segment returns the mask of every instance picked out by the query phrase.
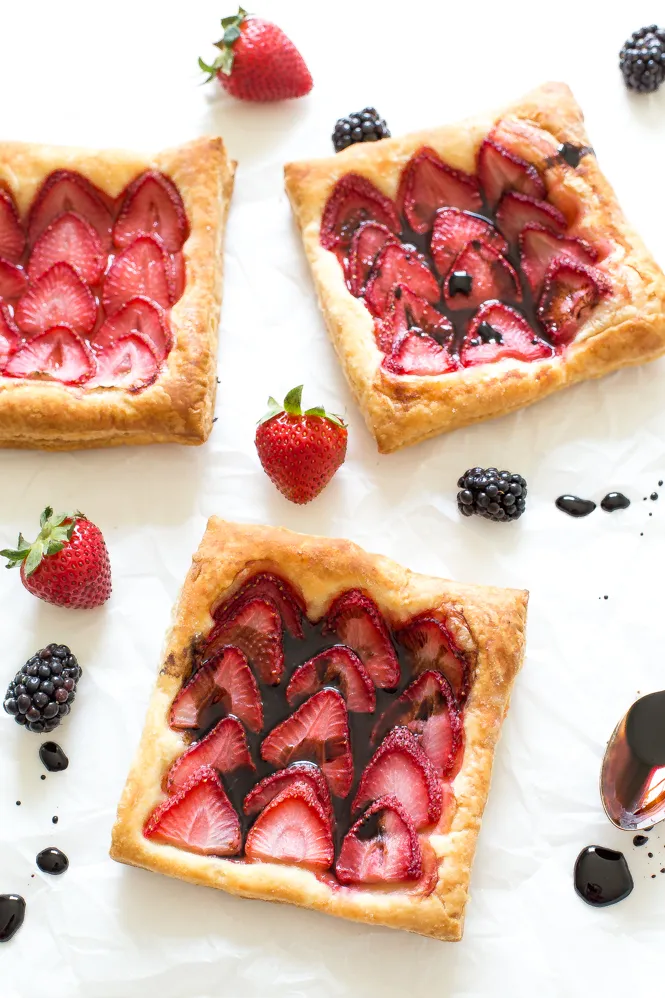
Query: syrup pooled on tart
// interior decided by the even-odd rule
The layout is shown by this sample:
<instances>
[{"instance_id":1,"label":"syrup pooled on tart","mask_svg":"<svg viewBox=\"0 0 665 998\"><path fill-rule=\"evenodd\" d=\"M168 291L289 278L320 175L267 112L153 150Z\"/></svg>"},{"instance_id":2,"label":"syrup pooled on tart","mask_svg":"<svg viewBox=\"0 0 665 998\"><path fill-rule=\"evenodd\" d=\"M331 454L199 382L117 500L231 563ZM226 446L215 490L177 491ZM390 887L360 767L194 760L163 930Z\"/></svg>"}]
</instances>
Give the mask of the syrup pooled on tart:
<instances>
[{"instance_id":1,"label":"syrup pooled on tart","mask_svg":"<svg viewBox=\"0 0 665 998\"><path fill-rule=\"evenodd\" d=\"M464 749L463 708L472 680L472 655L459 649L442 611L429 611L393 630L369 594L359 589L346 590L333 599L321 621L309 621L303 599L285 579L263 571L248 579L237 592L212 607L214 624L203 645L198 644L195 670L176 695L169 712L170 728L184 733L189 745L163 776L166 797L145 822L144 834L151 839L203 854L301 865L344 885L415 883L425 891L433 882L433 860L418 834L448 827L456 804L451 783L461 767ZM453 629L471 636L461 614L456 614Z\"/></svg>"},{"instance_id":2,"label":"syrup pooled on tart","mask_svg":"<svg viewBox=\"0 0 665 998\"><path fill-rule=\"evenodd\" d=\"M608 277L598 269L599 249L569 233L567 219L548 198L545 174L549 168L574 169L594 150L565 142L556 148L527 123L508 120L498 123L479 148L474 176L449 166L432 148L424 147L415 152L402 170L395 203L365 177L353 172L342 176L333 189L322 216L320 244L338 255L350 293L364 302L374 319L376 343L383 355L382 369L396 375L435 375L506 359L533 361L553 356L568 345L599 302L612 292ZM528 162L516 150L532 147L535 163Z\"/></svg>"},{"instance_id":3,"label":"syrup pooled on tart","mask_svg":"<svg viewBox=\"0 0 665 998\"><path fill-rule=\"evenodd\" d=\"M60 169L49 174L40 187L25 218L21 218L10 190L0 188L0 376L90 387L117 387L137 392L155 381L174 343L168 314L184 291L185 273L182 249L190 230L183 202L175 184L159 171L147 170L134 179L115 200L76 171Z\"/></svg>"}]
</instances>

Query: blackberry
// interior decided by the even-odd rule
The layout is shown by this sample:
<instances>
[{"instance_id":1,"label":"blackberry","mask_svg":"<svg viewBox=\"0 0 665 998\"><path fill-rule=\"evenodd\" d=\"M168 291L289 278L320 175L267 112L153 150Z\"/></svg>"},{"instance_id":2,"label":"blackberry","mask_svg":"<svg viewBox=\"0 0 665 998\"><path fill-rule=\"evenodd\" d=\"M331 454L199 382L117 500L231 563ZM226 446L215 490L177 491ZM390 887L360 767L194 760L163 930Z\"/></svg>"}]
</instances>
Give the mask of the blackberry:
<instances>
[{"instance_id":1,"label":"blackberry","mask_svg":"<svg viewBox=\"0 0 665 998\"><path fill-rule=\"evenodd\" d=\"M518 474L513 474L508 471L499 471L494 467L486 469L476 467L467 471L458 481L457 501L460 512L465 516L476 514L494 521L505 521L518 519L524 511L527 492L526 480Z\"/></svg>"},{"instance_id":2,"label":"blackberry","mask_svg":"<svg viewBox=\"0 0 665 998\"><path fill-rule=\"evenodd\" d=\"M389 138L391 134L384 119L380 118L376 109L368 107L359 112L352 113L348 117L339 119L336 123L332 139L335 152L339 152L351 145L360 142L375 141L385 138Z\"/></svg>"},{"instance_id":3,"label":"blackberry","mask_svg":"<svg viewBox=\"0 0 665 998\"><path fill-rule=\"evenodd\" d=\"M665 30L654 24L634 32L625 43L620 53L620 67L624 77L624 81L628 89L643 93L650 93L657 90L665 78Z\"/></svg>"},{"instance_id":4,"label":"blackberry","mask_svg":"<svg viewBox=\"0 0 665 998\"><path fill-rule=\"evenodd\" d=\"M53 643L37 652L28 660L9 685L3 704L5 712L14 717L15 721L35 733L45 733L54 730L69 712L76 695L76 687L82 671L75 657L67 646Z\"/></svg>"}]
</instances>

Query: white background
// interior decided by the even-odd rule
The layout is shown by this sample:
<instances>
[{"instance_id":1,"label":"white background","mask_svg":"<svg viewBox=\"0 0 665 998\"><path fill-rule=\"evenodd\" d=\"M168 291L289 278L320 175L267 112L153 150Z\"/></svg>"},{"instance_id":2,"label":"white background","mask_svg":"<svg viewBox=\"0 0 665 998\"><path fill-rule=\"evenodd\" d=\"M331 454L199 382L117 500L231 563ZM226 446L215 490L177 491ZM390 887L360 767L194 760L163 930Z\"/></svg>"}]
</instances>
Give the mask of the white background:
<instances>
[{"instance_id":1,"label":"white background","mask_svg":"<svg viewBox=\"0 0 665 998\"><path fill-rule=\"evenodd\" d=\"M617 69L618 52L627 34L659 17L659 4L569 2L393 3L265 1L260 12L276 20L299 45L315 78L315 90L305 100L272 107L244 105L199 84L195 58L209 55L231 3L116 0L112 3L34 1L2 5L0 138L157 149L205 133L221 133L240 164L227 237L226 289L220 333L218 419L208 444L202 448L157 447L68 454L2 453L0 459L0 543L13 543L20 528L31 536L43 507L80 508L104 530L113 564L114 596L101 611L51 609L22 590L17 573L0 572L2 686L31 653L51 640L69 643L85 668L75 709L57 734L72 759L69 771L40 780L39 740L0 715L0 892L21 892L28 902L25 926L0 952L1 998L203 998L375 996L517 998L661 993L665 906L665 836L657 828L641 851L603 818L596 789L605 739L636 695L664 687L662 590L665 500L643 502L665 474L664 361L570 390L532 409L380 458L348 391L324 331L282 186L281 166L288 159L328 153L336 117L375 103L395 133L446 122L513 98L549 78L569 82L585 110L591 139L630 219L665 265L663 190L665 94L630 99ZM224 895L114 864L106 857L115 808L139 735L170 610L209 514L354 539L419 571L531 589L528 653L497 755L494 780L478 847L464 941L453 945ZM304 509L287 504L263 475L253 447L254 426L270 393L278 397L304 381L306 401L348 414L348 460L322 497ZM459 519L455 504L456 477L473 464L502 466L526 475L530 487L527 514L514 526ZM594 911L573 894L572 871L576 854L590 842L624 849L636 882L631 899L612 908ZM555 510L554 497L567 490L598 500L610 489L624 490L634 502L628 511L576 521ZM49 844L63 847L72 862L59 879L36 873L34 855Z\"/></svg>"}]
</instances>

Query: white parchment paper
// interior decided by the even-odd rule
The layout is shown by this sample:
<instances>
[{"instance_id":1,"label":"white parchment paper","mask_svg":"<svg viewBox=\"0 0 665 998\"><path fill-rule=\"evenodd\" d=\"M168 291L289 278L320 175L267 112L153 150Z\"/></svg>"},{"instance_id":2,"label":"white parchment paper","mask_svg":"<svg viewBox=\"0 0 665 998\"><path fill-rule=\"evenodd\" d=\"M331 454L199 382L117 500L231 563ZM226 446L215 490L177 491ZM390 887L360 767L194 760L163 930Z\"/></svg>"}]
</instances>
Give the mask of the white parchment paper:
<instances>
[{"instance_id":1,"label":"white parchment paper","mask_svg":"<svg viewBox=\"0 0 665 998\"><path fill-rule=\"evenodd\" d=\"M2 8L1 137L85 145L159 148L207 132L221 132L240 163L227 240L227 268L219 360L218 422L205 448L158 447L72 454L0 453L0 529L2 546L35 529L43 505L81 509L104 530L112 558L115 593L105 609L89 612L63 611L41 604L22 589L16 573L0 572L2 686L31 653L51 640L69 643L85 668L74 710L56 736L72 759L68 771L40 780L39 740L0 715L0 890L26 896L26 925L0 952L0 998L260 998L364 996L543 998L662 993L665 891L665 834L656 828L642 850L608 824L600 808L596 783L605 740L636 695L665 687L663 588L665 488L658 501L644 500L665 476L665 406L662 362L570 390L528 411L380 458L348 391L325 333L282 186L281 166L287 159L328 153L336 117L375 103L396 133L452 120L510 98L547 79L566 79L582 101L599 159L636 227L665 264L663 189L665 95L630 100L617 70L618 50L630 32L663 16L658 4L491 2L411 5L340 0L333 4L264 0L259 12L280 22L306 55L317 85L307 100L273 107L249 107L197 86L196 56L208 56L230 3L118 0L111 5L35 0ZM335 920L314 913L241 900L114 864L106 856L116 804L137 743L169 615L208 514L349 538L420 571L531 589L528 652L497 754L493 785L479 841L464 941L454 945ZM350 427L349 459L320 499L300 510L279 497L261 470L253 446L254 426L270 393L278 397L304 381L306 402L346 413ZM454 499L457 476L473 464L504 466L526 475L530 488L528 513L512 527L459 518ZM584 905L572 891L572 869L577 852L591 842L625 850L636 886L627 902L599 912ZM597 500L614 488L634 500L627 511L575 521L554 509L555 496L570 491ZM35 854L50 844L66 850L72 865L60 879L36 871Z\"/></svg>"}]
</instances>

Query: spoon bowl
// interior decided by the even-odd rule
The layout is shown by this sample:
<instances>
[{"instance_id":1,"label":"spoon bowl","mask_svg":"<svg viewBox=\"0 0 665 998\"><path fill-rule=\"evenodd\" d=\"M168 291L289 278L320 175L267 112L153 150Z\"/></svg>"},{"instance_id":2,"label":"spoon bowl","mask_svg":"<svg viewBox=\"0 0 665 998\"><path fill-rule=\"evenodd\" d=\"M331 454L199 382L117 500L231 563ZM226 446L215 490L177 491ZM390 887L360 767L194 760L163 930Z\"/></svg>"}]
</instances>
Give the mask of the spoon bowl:
<instances>
[{"instance_id":1,"label":"spoon bowl","mask_svg":"<svg viewBox=\"0 0 665 998\"><path fill-rule=\"evenodd\" d=\"M626 830L639 830L653 825L665 818L665 690L642 697L636 701L617 725L608 743L601 768L600 793L602 804L609 819L616 827Z\"/></svg>"}]
</instances>

